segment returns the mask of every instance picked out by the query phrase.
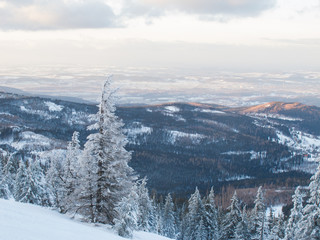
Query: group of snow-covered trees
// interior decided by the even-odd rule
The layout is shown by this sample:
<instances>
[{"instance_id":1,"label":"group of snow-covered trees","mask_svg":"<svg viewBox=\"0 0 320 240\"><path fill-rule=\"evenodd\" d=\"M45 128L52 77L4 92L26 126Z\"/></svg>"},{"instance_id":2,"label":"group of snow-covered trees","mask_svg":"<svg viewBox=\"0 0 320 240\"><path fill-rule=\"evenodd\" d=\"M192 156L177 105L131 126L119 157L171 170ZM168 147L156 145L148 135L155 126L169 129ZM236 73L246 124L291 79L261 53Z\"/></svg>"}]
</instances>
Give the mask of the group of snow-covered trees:
<instances>
[{"instance_id":1,"label":"group of snow-covered trees","mask_svg":"<svg viewBox=\"0 0 320 240\"><path fill-rule=\"evenodd\" d=\"M253 208L249 209L239 200L236 191L230 201L230 206L225 210L216 206L214 190L213 189L203 198L197 188L185 203L176 203L170 193L164 199L149 195L146 178L138 180L132 168L127 165L131 157L130 152L125 151L126 139L121 130L123 124L121 120L116 117L113 95L109 80L105 82L98 112L95 116L95 124L89 127L93 132L87 139L82 150L79 142L79 133L75 132L67 146L67 150L61 154L54 151L47 158L23 159L18 156L3 153L0 157L0 198L12 198L17 201L45 206L53 206L62 213L80 216L90 222L112 224L119 235L130 238L134 230L153 232L171 238L181 240L226 240L231 239L244 240L251 239L255 240L296 239L308 240L320 239L320 165L307 188L298 187L292 199L293 205L290 216L284 217L283 215L275 216L272 212L266 213L262 187L258 189Z\"/></svg>"}]
</instances>

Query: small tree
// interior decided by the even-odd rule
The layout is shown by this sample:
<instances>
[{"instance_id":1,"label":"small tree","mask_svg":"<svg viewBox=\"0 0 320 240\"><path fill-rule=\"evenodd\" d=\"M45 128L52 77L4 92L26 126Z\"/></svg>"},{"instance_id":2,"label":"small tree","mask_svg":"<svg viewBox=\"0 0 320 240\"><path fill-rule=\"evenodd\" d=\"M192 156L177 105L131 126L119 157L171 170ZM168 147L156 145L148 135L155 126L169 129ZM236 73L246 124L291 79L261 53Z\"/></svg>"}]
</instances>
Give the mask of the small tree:
<instances>
[{"instance_id":1,"label":"small tree","mask_svg":"<svg viewBox=\"0 0 320 240\"><path fill-rule=\"evenodd\" d=\"M163 222L162 227L163 225L162 234L165 236L170 238L174 238L175 236L175 222L174 209L174 205L170 193L166 196L164 209L163 218Z\"/></svg>"},{"instance_id":2,"label":"small tree","mask_svg":"<svg viewBox=\"0 0 320 240\"><path fill-rule=\"evenodd\" d=\"M119 235L126 238L132 238L133 234L133 231L137 229L137 225L138 213L139 210L138 205L138 196L136 193L137 189L136 185L127 197L123 197L122 199L118 204L118 205L115 210L117 211L117 216L115 220L115 228Z\"/></svg>"}]
</instances>

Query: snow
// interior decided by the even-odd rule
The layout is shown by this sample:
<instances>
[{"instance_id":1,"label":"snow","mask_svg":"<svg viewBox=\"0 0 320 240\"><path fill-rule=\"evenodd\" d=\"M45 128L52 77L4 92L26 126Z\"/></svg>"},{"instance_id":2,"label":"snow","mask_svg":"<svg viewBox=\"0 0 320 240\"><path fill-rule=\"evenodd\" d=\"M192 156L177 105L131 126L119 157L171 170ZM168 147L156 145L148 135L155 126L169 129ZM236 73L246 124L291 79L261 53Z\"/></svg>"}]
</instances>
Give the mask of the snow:
<instances>
[{"instance_id":1,"label":"snow","mask_svg":"<svg viewBox=\"0 0 320 240\"><path fill-rule=\"evenodd\" d=\"M124 134L126 135L129 142L129 143L139 145L141 144L139 140L143 140L139 138L140 137L144 135L143 141L146 141L146 135L150 135L152 133L153 129L149 127L145 126L140 123L134 123L134 126L131 127L123 130Z\"/></svg>"},{"instance_id":2,"label":"snow","mask_svg":"<svg viewBox=\"0 0 320 240\"><path fill-rule=\"evenodd\" d=\"M11 146L18 150L27 149L32 149L36 146L35 145L43 147L50 147L51 144L54 144L54 142L50 139L42 135L29 131L26 131L19 134L20 139L17 141L11 143Z\"/></svg>"},{"instance_id":3,"label":"snow","mask_svg":"<svg viewBox=\"0 0 320 240\"><path fill-rule=\"evenodd\" d=\"M60 112L64 107L62 105L58 105L52 102L46 101L48 102L44 102L45 104L48 108L50 112Z\"/></svg>"},{"instance_id":4,"label":"snow","mask_svg":"<svg viewBox=\"0 0 320 240\"><path fill-rule=\"evenodd\" d=\"M266 209L266 216L268 217L270 212L270 208L271 208L273 213L275 217L279 217L282 213L282 209L283 205L274 205L276 206L271 206Z\"/></svg>"},{"instance_id":5,"label":"snow","mask_svg":"<svg viewBox=\"0 0 320 240\"><path fill-rule=\"evenodd\" d=\"M67 215L63 215L49 209L29 204L19 203L12 200L6 200L0 199L0 238L4 240L76 240L89 240L93 239L116 240L124 240L124 238L120 237L107 225L96 225L85 223L70 219ZM170 240L167 238L150 233L142 232L135 232L134 235L133 240Z\"/></svg>"},{"instance_id":6,"label":"snow","mask_svg":"<svg viewBox=\"0 0 320 240\"><path fill-rule=\"evenodd\" d=\"M205 113L220 114L227 114L225 112L217 110L205 109L198 109L198 108L193 111L197 111Z\"/></svg>"},{"instance_id":7,"label":"snow","mask_svg":"<svg viewBox=\"0 0 320 240\"><path fill-rule=\"evenodd\" d=\"M269 113L252 113L248 114L249 116L260 119L263 118L270 118L282 120L289 121L303 121L303 119L299 118L295 118L279 114Z\"/></svg>"},{"instance_id":8,"label":"snow","mask_svg":"<svg viewBox=\"0 0 320 240\"><path fill-rule=\"evenodd\" d=\"M266 151L258 152L252 150L250 151L230 151L222 153L220 154L225 155L244 155L249 154L251 155L250 159L253 160L253 159L266 158L267 154L267 152Z\"/></svg>"},{"instance_id":9,"label":"snow","mask_svg":"<svg viewBox=\"0 0 320 240\"><path fill-rule=\"evenodd\" d=\"M176 113L174 112L179 112L180 110L178 107L174 106L166 106L165 109L167 112Z\"/></svg>"},{"instance_id":10,"label":"snow","mask_svg":"<svg viewBox=\"0 0 320 240\"><path fill-rule=\"evenodd\" d=\"M286 145L291 148L297 151L300 151L304 153L309 153L316 158L317 158L320 153L320 137L302 132L303 131L298 131L293 128L290 129L290 135L292 136L287 136L282 133L281 131L276 131L279 143Z\"/></svg>"},{"instance_id":11,"label":"snow","mask_svg":"<svg viewBox=\"0 0 320 240\"><path fill-rule=\"evenodd\" d=\"M24 106L20 106L20 110L27 113L35 115L39 115L39 116L43 117L48 120L55 118L58 118L56 117L51 115L44 111L38 110L28 109Z\"/></svg>"},{"instance_id":12,"label":"snow","mask_svg":"<svg viewBox=\"0 0 320 240\"><path fill-rule=\"evenodd\" d=\"M201 140L205 138L207 136L200 134L196 134L188 133L177 131L168 131L170 135L170 139L168 141L172 143L173 144L178 140L183 138L187 138L191 140L195 144L199 144Z\"/></svg>"}]
</instances>

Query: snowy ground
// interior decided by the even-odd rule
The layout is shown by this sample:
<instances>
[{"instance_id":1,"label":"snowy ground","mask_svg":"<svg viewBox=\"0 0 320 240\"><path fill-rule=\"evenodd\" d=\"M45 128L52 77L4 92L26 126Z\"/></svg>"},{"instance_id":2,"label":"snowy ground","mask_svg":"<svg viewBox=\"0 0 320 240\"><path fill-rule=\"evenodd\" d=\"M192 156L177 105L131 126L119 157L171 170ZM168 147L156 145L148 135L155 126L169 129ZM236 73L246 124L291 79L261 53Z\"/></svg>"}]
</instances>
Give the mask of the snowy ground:
<instances>
[{"instance_id":1,"label":"snowy ground","mask_svg":"<svg viewBox=\"0 0 320 240\"><path fill-rule=\"evenodd\" d=\"M6 200L0 199L0 239L3 240L78 240L123 240L125 239L116 235L110 227L102 226L94 226L91 224L84 223L70 219L66 216L54 211L34 205L20 203L10 200ZM141 232L135 232L133 240L168 240L168 238L149 233Z\"/></svg>"}]
</instances>

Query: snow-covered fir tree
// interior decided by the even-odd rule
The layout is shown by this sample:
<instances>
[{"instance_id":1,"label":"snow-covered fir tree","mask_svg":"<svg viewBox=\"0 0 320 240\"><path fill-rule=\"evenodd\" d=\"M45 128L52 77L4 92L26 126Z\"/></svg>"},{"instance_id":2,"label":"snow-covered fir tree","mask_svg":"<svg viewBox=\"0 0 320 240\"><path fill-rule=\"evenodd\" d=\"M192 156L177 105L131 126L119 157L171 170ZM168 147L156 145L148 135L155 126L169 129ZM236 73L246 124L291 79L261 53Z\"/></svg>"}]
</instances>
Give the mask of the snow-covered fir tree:
<instances>
[{"instance_id":1,"label":"snow-covered fir tree","mask_svg":"<svg viewBox=\"0 0 320 240\"><path fill-rule=\"evenodd\" d=\"M127 142L125 137L121 130L123 124L121 120L117 118L115 114L114 97L113 91L110 86L110 77L104 85L98 113L96 115L96 123L89 127L90 130L94 130L97 132L89 135L84 147L84 152L81 159L82 163L82 168L80 176L80 185L77 198L77 207L76 211L80 213L90 221L95 222L108 223L112 223L117 214L115 208L119 203L123 197L128 195L132 189L134 177L132 168L127 165L132 155L124 148Z\"/></svg>"},{"instance_id":2,"label":"snow-covered fir tree","mask_svg":"<svg viewBox=\"0 0 320 240\"><path fill-rule=\"evenodd\" d=\"M197 240L197 236L199 235L199 224L202 219L203 222L204 209L203 202L202 202L200 193L197 187L195 191L190 197L188 201L188 211L186 223L187 223L187 229L184 240L185 239L192 239Z\"/></svg>"},{"instance_id":3,"label":"snow-covered fir tree","mask_svg":"<svg viewBox=\"0 0 320 240\"><path fill-rule=\"evenodd\" d=\"M235 234L235 239L240 240L246 240L250 239L250 235L248 225L248 218L246 210L246 206L244 206L242 211L241 220L237 225L236 227Z\"/></svg>"},{"instance_id":4,"label":"snow-covered fir tree","mask_svg":"<svg viewBox=\"0 0 320 240\"><path fill-rule=\"evenodd\" d=\"M162 235L163 235L170 238L175 238L175 223L174 208L174 204L172 200L171 194L169 193L166 197L165 201L163 217L162 220L163 220L162 229Z\"/></svg>"},{"instance_id":5,"label":"snow-covered fir tree","mask_svg":"<svg viewBox=\"0 0 320 240\"><path fill-rule=\"evenodd\" d=\"M288 221L285 232L285 238L286 240L295 239L296 237L296 232L298 227L298 223L301 219L302 217L303 203L303 199L304 195L301 191L301 187L299 186L298 186L295 191L294 195L292 197L293 207L291 210L291 212Z\"/></svg>"},{"instance_id":6,"label":"snow-covered fir tree","mask_svg":"<svg viewBox=\"0 0 320 240\"><path fill-rule=\"evenodd\" d=\"M250 229L253 239L261 240L265 239L266 234L265 227L266 223L265 222L265 210L264 199L261 185L258 189L256 197L254 203L255 204L251 214L251 229Z\"/></svg>"},{"instance_id":7,"label":"snow-covered fir tree","mask_svg":"<svg viewBox=\"0 0 320 240\"><path fill-rule=\"evenodd\" d=\"M65 186L64 169L64 164L65 156L58 155L54 152L47 158L50 160L50 164L46 174L46 180L48 184L48 186L53 196L53 204L61 213L65 213L67 210L64 203L65 193L66 192L64 186Z\"/></svg>"},{"instance_id":8,"label":"snow-covered fir tree","mask_svg":"<svg viewBox=\"0 0 320 240\"><path fill-rule=\"evenodd\" d=\"M215 196L214 192L213 187L212 187L209 194L205 200L204 209L205 209L204 214L204 223L206 234L206 239L217 240L219 237L218 218L218 211L215 204Z\"/></svg>"},{"instance_id":9,"label":"snow-covered fir tree","mask_svg":"<svg viewBox=\"0 0 320 240\"><path fill-rule=\"evenodd\" d=\"M5 157L2 153L0 156L0 198L7 199L8 199L9 195L10 195L9 192L8 186L5 181L4 174L4 167L3 169L4 164L5 160L4 162Z\"/></svg>"},{"instance_id":10,"label":"snow-covered fir tree","mask_svg":"<svg viewBox=\"0 0 320 240\"><path fill-rule=\"evenodd\" d=\"M4 163L2 173L3 175L1 184L4 192L4 195L6 195L6 198L12 198L13 196L14 189L15 185L15 180L17 172L19 168L19 161L17 157L13 154L5 157L5 165Z\"/></svg>"},{"instance_id":11,"label":"snow-covered fir tree","mask_svg":"<svg viewBox=\"0 0 320 240\"><path fill-rule=\"evenodd\" d=\"M235 191L233 196L231 199L231 203L229 207L228 206L228 211L224 218L222 222L221 236L220 239L223 240L236 239L236 235L235 237L237 227L238 225L241 221L242 220L238 197L237 196L236 191Z\"/></svg>"},{"instance_id":12,"label":"snow-covered fir tree","mask_svg":"<svg viewBox=\"0 0 320 240\"><path fill-rule=\"evenodd\" d=\"M316 240L320 239L320 161L316 173L311 177L311 181L308 188L309 192L309 197L306 205L303 209L302 213L302 217L298 223L298 227L295 235L297 239L306 240Z\"/></svg>"},{"instance_id":13,"label":"snow-covered fir tree","mask_svg":"<svg viewBox=\"0 0 320 240\"><path fill-rule=\"evenodd\" d=\"M43 206L48 206L51 204L50 199L50 194L48 193L48 189L45 181L44 176L37 160L32 163L31 162L27 168L26 165L23 161L20 161L19 167L16 178L15 182L14 191L14 196L15 200L21 202L30 203Z\"/></svg>"},{"instance_id":14,"label":"snow-covered fir tree","mask_svg":"<svg viewBox=\"0 0 320 240\"><path fill-rule=\"evenodd\" d=\"M134 229L135 230L137 230L137 224L139 208L138 203L137 186L135 185L132 189L128 196L124 196L118 204L115 209L117 213L117 216L114 221L115 222L115 226L114 227L119 235L126 238L132 238Z\"/></svg>"},{"instance_id":15,"label":"snow-covered fir tree","mask_svg":"<svg viewBox=\"0 0 320 240\"><path fill-rule=\"evenodd\" d=\"M138 209L139 207L137 225L138 223L138 229L142 231L154 231L155 227L155 213L151 199L150 199L148 190L146 186L147 182L146 178L141 179L143 180L138 181L137 193L138 195Z\"/></svg>"},{"instance_id":16,"label":"snow-covered fir tree","mask_svg":"<svg viewBox=\"0 0 320 240\"><path fill-rule=\"evenodd\" d=\"M76 197L75 192L76 188L78 188L79 184L79 174L80 168L79 164L80 160L79 159L81 154L79 138L79 132L74 132L71 140L68 144L65 161L62 162L62 182L61 180L62 185L61 187L63 191L63 197L61 203L62 206L65 211L72 211L74 207L74 202Z\"/></svg>"}]
</instances>

